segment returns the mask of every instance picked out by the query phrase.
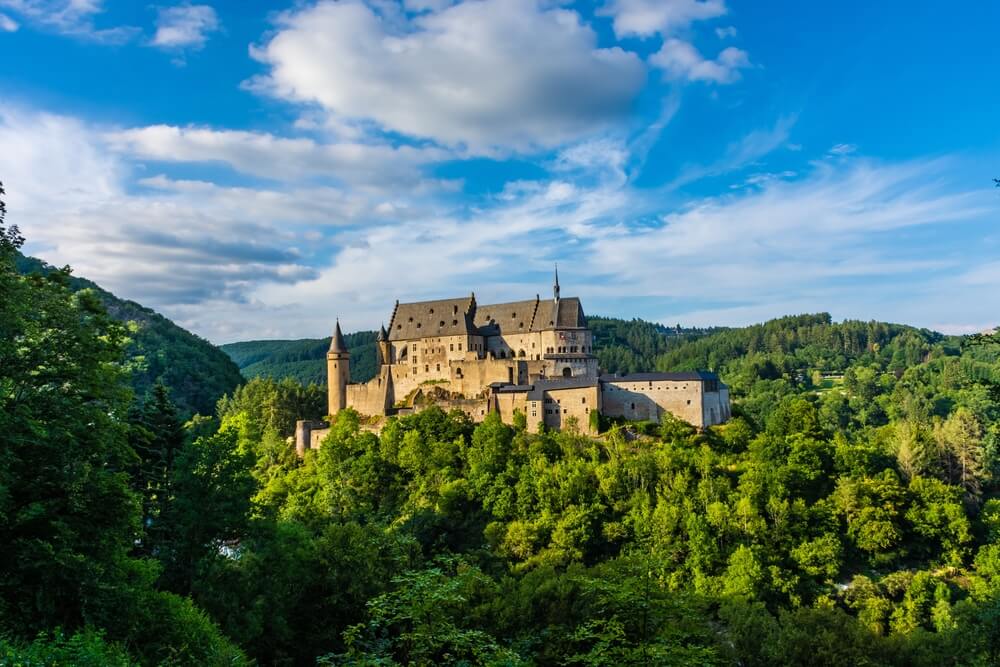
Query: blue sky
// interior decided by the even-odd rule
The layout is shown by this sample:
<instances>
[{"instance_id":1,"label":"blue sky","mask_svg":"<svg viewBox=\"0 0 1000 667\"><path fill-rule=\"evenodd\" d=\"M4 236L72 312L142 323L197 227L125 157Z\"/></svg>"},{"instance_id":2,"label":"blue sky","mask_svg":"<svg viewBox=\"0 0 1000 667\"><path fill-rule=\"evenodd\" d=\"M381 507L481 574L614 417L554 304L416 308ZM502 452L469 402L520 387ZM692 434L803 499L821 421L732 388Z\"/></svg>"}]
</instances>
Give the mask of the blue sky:
<instances>
[{"instance_id":1,"label":"blue sky","mask_svg":"<svg viewBox=\"0 0 1000 667\"><path fill-rule=\"evenodd\" d=\"M1000 325L1000 191L990 186L1000 170L999 4L892 2L752 2L736 0L541 0L144 3L91 0L0 0L0 177L8 191L9 219L28 236L27 251L152 307L214 341L324 335L337 315L348 329L373 328L389 315L394 300L437 298L475 291L481 303L548 293L552 263L559 261L564 294L580 295L588 312L690 325L740 325L790 313L829 311L837 318L886 319L958 333Z\"/></svg>"}]
</instances>

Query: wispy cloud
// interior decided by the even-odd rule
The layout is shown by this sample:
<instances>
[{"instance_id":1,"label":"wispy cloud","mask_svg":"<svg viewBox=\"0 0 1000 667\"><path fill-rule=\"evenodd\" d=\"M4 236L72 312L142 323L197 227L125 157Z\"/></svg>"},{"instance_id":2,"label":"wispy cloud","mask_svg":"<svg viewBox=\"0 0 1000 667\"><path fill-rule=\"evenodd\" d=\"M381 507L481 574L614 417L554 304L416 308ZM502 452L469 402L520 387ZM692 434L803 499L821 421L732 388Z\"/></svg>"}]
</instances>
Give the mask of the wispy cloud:
<instances>
[{"instance_id":1,"label":"wispy cloud","mask_svg":"<svg viewBox=\"0 0 1000 667\"><path fill-rule=\"evenodd\" d=\"M198 50L204 46L210 33L217 31L221 28L215 9L208 5L199 5L183 4L171 7L161 7L157 9L156 31L149 45L159 48L173 51Z\"/></svg>"},{"instance_id":2,"label":"wispy cloud","mask_svg":"<svg viewBox=\"0 0 1000 667\"><path fill-rule=\"evenodd\" d=\"M19 24L8 16L4 14L0 13L0 31L9 32L15 32L20 28Z\"/></svg>"},{"instance_id":3,"label":"wispy cloud","mask_svg":"<svg viewBox=\"0 0 1000 667\"><path fill-rule=\"evenodd\" d=\"M656 34L668 35L683 29L695 22L715 18L726 14L727 8L723 0L610 0L598 11L599 15L612 16L614 31L618 37L647 37Z\"/></svg>"},{"instance_id":4,"label":"wispy cloud","mask_svg":"<svg viewBox=\"0 0 1000 667\"><path fill-rule=\"evenodd\" d=\"M140 33L139 28L132 26L117 26L105 28L96 27L95 18L104 12L104 0L0 0L0 7L11 11L25 22L30 23L42 29L84 40L106 43L118 44L128 41Z\"/></svg>"}]
</instances>

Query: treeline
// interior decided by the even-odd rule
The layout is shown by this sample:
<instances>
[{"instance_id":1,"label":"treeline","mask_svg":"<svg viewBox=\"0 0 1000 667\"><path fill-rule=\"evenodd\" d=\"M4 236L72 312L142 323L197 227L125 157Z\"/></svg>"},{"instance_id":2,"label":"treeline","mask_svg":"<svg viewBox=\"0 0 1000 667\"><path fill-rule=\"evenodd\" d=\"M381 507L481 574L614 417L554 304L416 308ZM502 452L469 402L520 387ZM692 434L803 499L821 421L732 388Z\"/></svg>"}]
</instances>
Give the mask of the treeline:
<instances>
[{"instance_id":1,"label":"treeline","mask_svg":"<svg viewBox=\"0 0 1000 667\"><path fill-rule=\"evenodd\" d=\"M276 340L249 341L226 344L220 347L237 365L246 378L265 377L277 379L290 378L302 384L326 385L326 355L332 339L328 337L323 339ZM374 377L377 371L375 340L378 333L370 330L344 335L350 356L351 382L365 382Z\"/></svg>"}]
</instances>

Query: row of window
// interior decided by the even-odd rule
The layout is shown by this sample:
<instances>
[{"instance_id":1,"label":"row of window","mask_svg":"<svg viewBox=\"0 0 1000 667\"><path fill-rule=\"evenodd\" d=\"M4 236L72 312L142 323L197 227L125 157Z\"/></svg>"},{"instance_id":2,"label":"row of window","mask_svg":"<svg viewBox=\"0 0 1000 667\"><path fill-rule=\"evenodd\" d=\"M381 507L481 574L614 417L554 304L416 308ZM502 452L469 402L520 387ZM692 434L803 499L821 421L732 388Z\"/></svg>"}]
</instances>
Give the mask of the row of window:
<instances>
[{"instance_id":1,"label":"row of window","mask_svg":"<svg viewBox=\"0 0 1000 667\"><path fill-rule=\"evenodd\" d=\"M688 390L688 385L684 385L680 387L672 385L656 385L655 387L651 381L647 387L636 386L632 387L623 387L611 384L607 384L607 391L625 391L640 392L654 390L669 390L673 389L684 390Z\"/></svg>"}]
</instances>

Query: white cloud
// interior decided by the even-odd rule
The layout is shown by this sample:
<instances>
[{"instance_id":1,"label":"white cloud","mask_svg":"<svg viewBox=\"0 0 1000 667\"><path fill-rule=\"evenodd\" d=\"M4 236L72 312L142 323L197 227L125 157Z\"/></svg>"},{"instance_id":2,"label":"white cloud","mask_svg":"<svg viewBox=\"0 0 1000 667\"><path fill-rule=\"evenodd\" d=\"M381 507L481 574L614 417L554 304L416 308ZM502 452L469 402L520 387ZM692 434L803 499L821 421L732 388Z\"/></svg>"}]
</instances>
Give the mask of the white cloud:
<instances>
[{"instance_id":1,"label":"white cloud","mask_svg":"<svg viewBox=\"0 0 1000 667\"><path fill-rule=\"evenodd\" d=\"M840 156L849 155L857 152L857 146L846 143L838 143L829 149L828 154L832 156Z\"/></svg>"},{"instance_id":2,"label":"white cloud","mask_svg":"<svg viewBox=\"0 0 1000 667\"><path fill-rule=\"evenodd\" d=\"M672 38L665 41L659 51L650 57L651 64L661 68L669 78L696 81L704 81L722 84L730 84L740 79L740 70L751 66L747 52L734 47L727 47L713 60L704 58L698 50L690 43L676 38Z\"/></svg>"},{"instance_id":3,"label":"white cloud","mask_svg":"<svg viewBox=\"0 0 1000 667\"><path fill-rule=\"evenodd\" d=\"M715 32L716 36L720 39L724 39L736 37L738 33L737 29L733 26L727 26L725 27L720 27L716 28Z\"/></svg>"},{"instance_id":4,"label":"white cloud","mask_svg":"<svg viewBox=\"0 0 1000 667\"><path fill-rule=\"evenodd\" d=\"M19 28L19 24L8 16L4 14L0 13L0 31L9 32L16 32Z\"/></svg>"},{"instance_id":5,"label":"white cloud","mask_svg":"<svg viewBox=\"0 0 1000 667\"><path fill-rule=\"evenodd\" d=\"M211 183L171 180L163 176L146 178L133 185L134 167L104 145L99 130L70 117L0 107L0 172L4 175L10 223L19 225L29 240L26 250L58 265L69 263L81 274L122 296L169 312L178 304L224 299L236 304L246 300L248 292L264 281L292 283L313 276L310 259L316 251L328 252L328 241L306 240L310 232L337 224L351 224L373 216L373 201L329 187L295 187L285 190L217 186ZM197 332L212 332L211 314L205 311Z\"/></svg>"},{"instance_id":6,"label":"white cloud","mask_svg":"<svg viewBox=\"0 0 1000 667\"><path fill-rule=\"evenodd\" d=\"M894 319L903 305L921 303L927 312L907 321L922 323L933 306L918 299L918 289L945 279L938 273L926 283L928 273L957 269L952 258L915 256L898 247L896 240L907 231L927 225L952 225L984 219L992 210L980 193L948 192L937 181L947 165L934 162L881 165L860 160L840 165L820 164L810 176L792 181L775 179L733 195L708 199L664 217L661 225L606 236L593 246L592 265L605 268L621 289L628 284L633 295L734 303L776 316L786 312L774 305L795 298L814 304L808 310L838 310L843 314L858 314L859 303L870 297L880 299L884 312L871 314L881 319ZM880 287L858 292L857 284ZM709 313L715 309L702 308L698 312Z\"/></svg>"},{"instance_id":7,"label":"white cloud","mask_svg":"<svg viewBox=\"0 0 1000 667\"><path fill-rule=\"evenodd\" d=\"M110 132L106 136L111 145L118 150L142 158L167 162L222 162L245 174L282 181L295 181L307 178L333 179L358 185L409 187L423 183L420 166L449 157L448 153L440 149L405 146L395 147L383 144L343 143L322 144L310 138L286 138L264 133L191 127L183 128L165 125L158 125Z\"/></svg>"},{"instance_id":8,"label":"white cloud","mask_svg":"<svg viewBox=\"0 0 1000 667\"><path fill-rule=\"evenodd\" d=\"M482 153L505 149L526 150L555 146L595 132L626 116L633 100L646 81L645 66L637 56L616 47L600 48L593 30L575 12L559 8L547 9L534 0L482 0L422 13L397 25L398 18L385 18L359 1L327 2L283 15L275 35L252 53L271 70L250 83L252 88L292 101L318 104L332 116L353 119L370 119L383 128Z\"/></svg>"},{"instance_id":9,"label":"white cloud","mask_svg":"<svg viewBox=\"0 0 1000 667\"><path fill-rule=\"evenodd\" d=\"M108 28L97 28L93 20L104 11L104 0L0 0L0 8L4 8L13 12L25 21L43 29L85 40L108 43L123 43L138 34L138 28L129 26L120 26Z\"/></svg>"},{"instance_id":10,"label":"white cloud","mask_svg":"<svg viewBox=\"0 0 1000 667\"><path fill-rule=\"evenodd\" d=\"M166 49L199 49L203 47L208 38L208 34L219 30L220 26L215 10L210 5L196 5L184 4L177 6L157 9L156 31L150 43L153 46Z\"/></svg>"},{"instance_id":11,"label":"white cloud","mask_svg":"<svg viewBox=\"0 0 1000 667\"><path fill-rule=\"evenodd\" d=\"M706 177L716 176L735 171L754 163L775 150L785 145L792 129L797 121L797 115L781 116L772 128L758 129L747 134L739 140L728 145L721 157L713 163L702 165L688 165L683 168L680 175L669 184L669 189L675 189Z\"/></svg>"},{"instance_id":12,"label":"white cloud","mask_svg":"<svg viewBox=\"0 0 1000 667\"><path fill-rule=\"evenodd\" d=\"M656 34L666 35L673 34L695 22L714 18L725 15L727 11L724 0L609 0L605 6L599 10L599 14L613 17L613 27L617 37L627 37L631 36L646 37Z\"/></svg>"}]
</instances>

